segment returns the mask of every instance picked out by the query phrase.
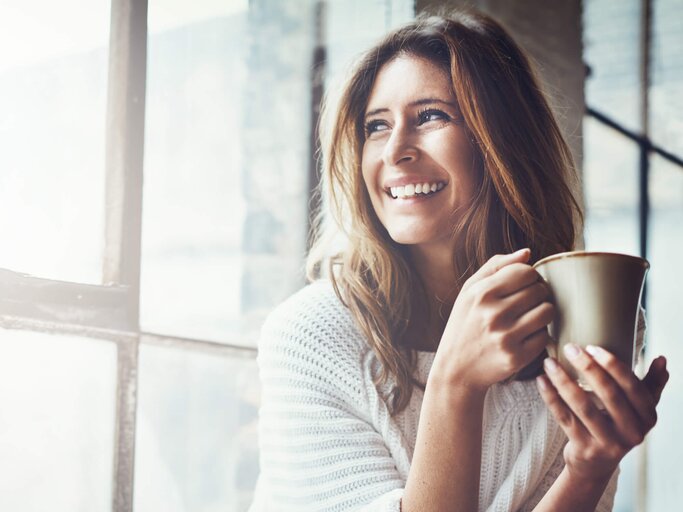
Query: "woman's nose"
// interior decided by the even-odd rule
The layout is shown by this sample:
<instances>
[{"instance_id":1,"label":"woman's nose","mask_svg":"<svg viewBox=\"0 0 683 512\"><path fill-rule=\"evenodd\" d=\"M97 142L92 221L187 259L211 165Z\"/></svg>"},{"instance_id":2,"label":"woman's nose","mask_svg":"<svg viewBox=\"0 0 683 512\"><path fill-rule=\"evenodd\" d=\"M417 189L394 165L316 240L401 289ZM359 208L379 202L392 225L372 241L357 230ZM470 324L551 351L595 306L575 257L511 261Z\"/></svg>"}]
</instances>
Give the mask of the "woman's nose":
<instances>
[{"instance_id":1,"label":"woman's nose","mask_svg":"<svg viewBox=\"0 0 683 512\"><path fill-rule=\"evenodd\" d=\"M395 127L386 143L383 153L383 158L385 165L394 166L402 163L411 162L417 159L419 152L410 133L404 128L400 127Z\"/></svg>"}]
</instances>

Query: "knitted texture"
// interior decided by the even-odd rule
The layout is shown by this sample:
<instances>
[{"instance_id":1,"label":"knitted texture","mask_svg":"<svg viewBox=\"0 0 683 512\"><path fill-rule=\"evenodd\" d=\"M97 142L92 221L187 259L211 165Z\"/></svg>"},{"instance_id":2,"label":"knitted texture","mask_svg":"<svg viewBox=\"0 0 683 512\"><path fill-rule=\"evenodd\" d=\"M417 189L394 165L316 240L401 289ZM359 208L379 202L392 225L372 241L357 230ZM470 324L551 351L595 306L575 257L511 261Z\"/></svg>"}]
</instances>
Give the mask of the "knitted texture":
<instances>
[{"instance_id":1,"label":"knitted texture","mask_svg":"<svg viewBox=\"0 0 683 512\"><path fill-rule=\"evenodd\" d=\"M250 512L298 512L319 511L398 512L414 449L423 391L416 388L406 409L392 418L383 397L388 388L378 389L372 381L381 366L349 312L338 299L329 281L321 280L305 287L274 310L264 324L260 337L258 361L262 390L259 420L260 473ZM487 394L484 408L479 510L496 512L532 510L551 486L563 468L562 450L567 438L547 410L532 381L493 385ZM425 383L434 358L434 353L419 352L415 378ZM600 512L611 511L617 477L615 473L597 509Z\"/></svg>"}]
</instances>

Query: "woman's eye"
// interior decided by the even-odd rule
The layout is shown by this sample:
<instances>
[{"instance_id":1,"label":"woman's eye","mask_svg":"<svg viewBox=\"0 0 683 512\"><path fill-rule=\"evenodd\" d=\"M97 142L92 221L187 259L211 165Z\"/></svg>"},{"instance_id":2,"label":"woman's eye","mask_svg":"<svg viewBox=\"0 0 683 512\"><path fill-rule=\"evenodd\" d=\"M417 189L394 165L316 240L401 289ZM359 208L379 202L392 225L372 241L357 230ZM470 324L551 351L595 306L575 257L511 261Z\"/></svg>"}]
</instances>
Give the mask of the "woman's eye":
<instances>
[{"instance_id":1,"label":"woman's eye","mask_svg":"<svg viewBox=\"0 0 683 512\"><path fill-rule=\"evenodd\" d=\"M430 109L419 113L419 117L418 115L419 124L423 124L430 121L446 121L450 119L448 115L442 111L435 109Z\"/></svg>"},{"instance_id":2,"label":"woman's eye","mask_svg":"<svg viewBox=\"0 0 683 512\"><path fill-rule=\"evenodd\" d=\"M374 121L370 121L366 123L365 127L366 135L370 135L370 134L382 131L389 129L387 125L384 121L376 120Z\"/></svg>"}]
</instances>

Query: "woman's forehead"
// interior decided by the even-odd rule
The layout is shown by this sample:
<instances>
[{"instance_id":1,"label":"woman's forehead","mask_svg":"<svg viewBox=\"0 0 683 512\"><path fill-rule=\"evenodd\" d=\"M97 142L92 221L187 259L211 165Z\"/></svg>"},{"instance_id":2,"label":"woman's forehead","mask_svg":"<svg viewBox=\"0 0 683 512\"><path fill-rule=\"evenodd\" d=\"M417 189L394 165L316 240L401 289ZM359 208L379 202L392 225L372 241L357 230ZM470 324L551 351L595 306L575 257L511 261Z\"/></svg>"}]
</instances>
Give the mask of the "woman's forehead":
<instances>
[{"instance_id":1,"label":"woman's forehead","mask_svg":"<svg viewBox=\"0 0 683 512\"><path fill-rule=\"evenodd\" d=\"M366 109L366 114L375 110L382 109L395 104L407 104L430 98L456 103L450 76L439 64L427 58L408 54L402 54L385 63L379 70L369 94Z\"/></svg>"}]
</instances>

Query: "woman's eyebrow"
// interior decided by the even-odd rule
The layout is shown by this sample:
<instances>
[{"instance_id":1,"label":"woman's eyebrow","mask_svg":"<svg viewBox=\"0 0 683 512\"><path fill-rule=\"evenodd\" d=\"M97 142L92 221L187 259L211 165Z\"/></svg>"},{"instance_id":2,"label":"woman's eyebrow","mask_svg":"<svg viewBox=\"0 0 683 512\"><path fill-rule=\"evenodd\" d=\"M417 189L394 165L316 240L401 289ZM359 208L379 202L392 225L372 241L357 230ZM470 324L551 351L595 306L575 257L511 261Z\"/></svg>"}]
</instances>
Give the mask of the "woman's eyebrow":
<instances>
[{"instance_id":1,"label":"woman's eyebrow","mask_svg":"<svg viewBox=\"0 0 683 512\"><path fill-rule=\"evenodd\" d=\"M421 105L438 103L443 104L449 106L453 108L457 108L457 104L454 102L441 99L437 98L423 98L409 103L408 106L419 106ZM382 113L390 111L388 108L378 108L366 112L365 117L366 118Z\"/></svg>"}]
</instances>

